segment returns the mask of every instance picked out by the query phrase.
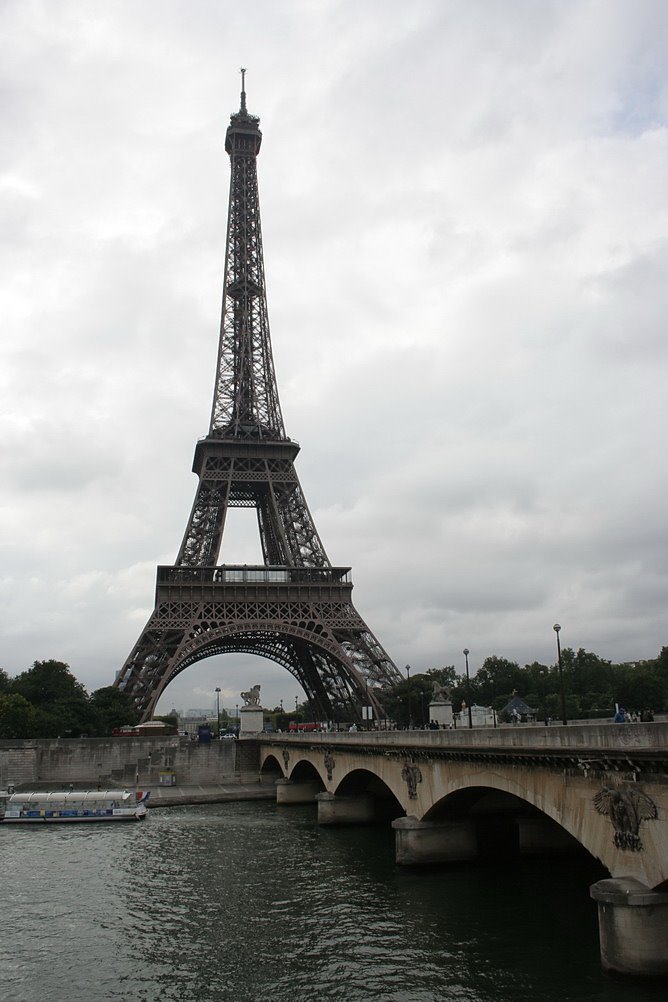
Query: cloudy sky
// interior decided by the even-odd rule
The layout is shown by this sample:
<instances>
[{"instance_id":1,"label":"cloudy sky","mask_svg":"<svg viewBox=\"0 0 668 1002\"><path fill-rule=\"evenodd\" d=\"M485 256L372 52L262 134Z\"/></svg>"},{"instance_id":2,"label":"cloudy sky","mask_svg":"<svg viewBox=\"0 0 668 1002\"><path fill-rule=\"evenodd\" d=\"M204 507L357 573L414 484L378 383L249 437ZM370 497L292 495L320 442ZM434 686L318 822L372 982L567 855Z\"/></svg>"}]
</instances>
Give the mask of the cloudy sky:
<instances>
[{"instance_id":1,"label":"cloudy sky","mask_svg":"<svg viewBox=\"0 0 668 1002\"><path fill-rule=\"evenodd\" d=\"M474 671L490 653L524 662L555 662L554 621L562 623L562 643L618 661L653 657L668 640L667 458L668 6L663 0L154 0L0 0L0 663L12 676L42 658L64 659L89 690L111 683L152 611L156 565L174 563L194 496L193 449L208 428L219 324L229 171L223 140L230 113L239 107L239 66L247 66L248 109L260 116L264 140L258 164L269 308L279 389L288 434L302 444L297 470L330 560L353 568L355 605L400 667L463 666L464 646ZM241 688L260 682L265 706L302 695L289 672L264 660L227 656L190 667L167 690L160 707L211 707L219 684L225 705L234 706ZM259 560L255 529L236 511L220 560L229 563Z\"/></svg>"}]
</instances>

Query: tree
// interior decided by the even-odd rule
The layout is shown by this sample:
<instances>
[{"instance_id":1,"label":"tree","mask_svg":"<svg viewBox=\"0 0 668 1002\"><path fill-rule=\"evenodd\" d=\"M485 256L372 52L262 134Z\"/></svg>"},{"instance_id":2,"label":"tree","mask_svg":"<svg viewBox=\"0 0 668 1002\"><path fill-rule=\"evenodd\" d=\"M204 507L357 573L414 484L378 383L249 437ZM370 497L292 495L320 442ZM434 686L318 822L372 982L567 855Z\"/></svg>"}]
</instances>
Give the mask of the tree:
<instances>
[{"instance_id":1,"label":"tree","mask_svg":"<svg viewBox=\"0 0 668 1002\"><path fill-rule=\"evenodd\" d=\"M390 688L381 690L377 693L381 700L387 717L395 722L398 727L422 727L429 723L429 705L433 698L433 686L437 673L443 671L448 673L448 669L432 669L426 673L413 675L410 679L403 680ZM446 680L450 676L446 674Z\"/></svg>"},{"instance_id":2,"label":"tree","mask_svg":"<svg viewBox=\"0 0 668 1002\"><path fill-rule=\"evenodd\" d=\"M640 711L644 709L663 709L664 697L664 689L662 683L655 670L645 665L621 665L616 667L614 682L614 695L609 704L612 710L615 701L629 711Z\"/></svg>"},{"instance_id":3,"label":"tree","mask_svg":"<svg viewBox=\"0 0 668 1002\"><path fill-rule=\"evenodd\" d=\"M0 693L10 691L10 681L8 675L4 669L0 668Z\"/></svg>"},{"instance_id":4,"label":"tree","mask_svg":"<svg viewBox=\"0 0 668 1002\"><path fill-rule=\"evenodd\" d=\"M654 663L660 674L662 676L668 681L668 647L664 646L661 650Z\"/></svg>"},{"instance_id":5,"label":"tree","mask_svg":"<svg viewBox=\"0 0 668 1002\"><path fill-rule=\"evenodd\" d=\"M661 708L665 709L668 704L668 647L664 646L653 663L653 668L655 675L659 682L661 689L661 701L656 703L655 709Z\"/></svg>"},{"instance_id":6,"label":"tree","mask_svg":"<svg viewBox=\"0 0 668 1002\"><path fill-rule=\"evenodd\" d=\"M90 698L90 704L95 717L94 733L100 736L109 736L115 728L127 725L134 726L138 721L138 714L131 698L124 692L113 686L105 686L93 692Z\"/></svg>"},{"instance_id":7,"label":"tree","mask_svg":"<svg viewBox=\"0 0 668 1002\"><path fill-rule=\"evenodd\" d=\"M474 689L480 702L484 705L494 705L503 697L510 698L513 692L517 690L525 690L523 673L517 663L494 655L486 658L476 675Z\"/></svg>"},{"instance_id":8,"label":"tree","mask_svg":"<svg viewBox=\"0 0 668 1002\"><path fill-rule=\"evenodd\" d=\"M433 668L429 669L424 673L427 678L444 687L449 687L454 688L458 686L461 681L457 673L454 665L437 668Z\"/></svg>"},{"instance_id":9,"label":"tree","mask_svg":"<svg viewBox=\"0 0 668 1002\"><path fill-rule=\"evenodd\" d=\"M599 693L601 701L610 696L613 672L611 662L581 648L575 653L571 648L567 648L562 651L562 666L565 678L567 691L580 695L587 693L592 694Z\"/></svg>"},{"instance_id":10,"label":"tree","mask_svg":"<svg viewBox=\"0 0 668 1002\"><path fill-rule=\"evenodd\" d=\"M79 736L83 733L89 733L95 729L95 715L90 705L88 696L83 686L78 682L65 663L53 660L35 662L32 668L13 679L11 683L11 691L25 697L35 708L36 712L34 737Z\"/></svg>"},{"instance_id":11,"label":"tree","mask_svg":"<svg viewBox=\"0 0 668 1002\"><path fill-rule=\"evenodd\" d=\"M13 679L11 685L11 690L22 695L35 706L48 706L57 701L75 698L87 699L85 689L76 679L66 663L50 659L43 661L35 661L31 669L20 674Z\"/></svg>"},{"instance_id":12,"label":"tree","mask_svg":"<svg viewBox=\"0 0 668 1002\"><path fill-rule=\"evenodd\" d=\"M31 703L18 693L6 693L0 692L0 738L6 739L15 738L29 738L34 736L36 719L36 712Z\"/></svg>"},{"instance_id":13,"label":"tree","mask_svg":"<svg viewBox=\"0 0 668 1002\"><path fill-rule=\"evenodd\" d=\"M528 665L524 665L523 672L524 698L529 706L539 711L544 718L550 717L547 700L550 693L554 691L554 682L549 667L538 662L534 662Z\"/></svg>"}]
</instances>

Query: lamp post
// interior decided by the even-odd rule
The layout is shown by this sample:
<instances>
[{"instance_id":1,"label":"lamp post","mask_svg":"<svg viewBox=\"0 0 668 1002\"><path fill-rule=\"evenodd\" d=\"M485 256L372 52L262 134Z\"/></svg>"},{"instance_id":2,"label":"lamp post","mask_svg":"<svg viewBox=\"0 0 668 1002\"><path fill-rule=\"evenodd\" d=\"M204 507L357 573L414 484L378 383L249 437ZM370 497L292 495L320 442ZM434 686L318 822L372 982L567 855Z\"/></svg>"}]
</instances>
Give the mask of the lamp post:
<instances>
[{"instance_id":1,"label":"lamp post","mask_svg":"<svg viewBox=\"0 0 668 1002\"><path fill-rule=\"evenodd\" d=\"M411 701L410 678L410 672L411 668L410 664L406 664L405 669L407 674L408 690L408 729L412 729L412 712Z\"/></svg>"},{"instance_id":2,"label":"lamp post","mask_svg":"<svg viewBox=\"0 0 668 1002\"><path fill-rule=\"evenodd\" d=\"M560 687L562 718L562 724L567 726L566 706L562 662L559 633L561 628L560 624L556 623L553 627L556 634L558 659L558 664Z\"/></svg>"},{"instance_id":3,"label":"lamp post","mask_svg":"<svg viewBox=\"0 0 668 1002\"><path fill-rule=\"evenodd\" d=\"M467 682L467 699L468 721L469 730L472 728L471 694L468 657L469 653L469 649L465 648L463 651L465 658L465 666Z\"/></svg>"},{"instance_id":4,"label":"lamp post","mask_svg":"<svg viewBox=\"0 0 668 1002\"><path fill-rule=\"evenodd\" d=\"M219 686L215 688L216 698L217 722L217 736L220 740L221 727L220 729L220 694L221 690Z\"/></svg>"}]
</instances>

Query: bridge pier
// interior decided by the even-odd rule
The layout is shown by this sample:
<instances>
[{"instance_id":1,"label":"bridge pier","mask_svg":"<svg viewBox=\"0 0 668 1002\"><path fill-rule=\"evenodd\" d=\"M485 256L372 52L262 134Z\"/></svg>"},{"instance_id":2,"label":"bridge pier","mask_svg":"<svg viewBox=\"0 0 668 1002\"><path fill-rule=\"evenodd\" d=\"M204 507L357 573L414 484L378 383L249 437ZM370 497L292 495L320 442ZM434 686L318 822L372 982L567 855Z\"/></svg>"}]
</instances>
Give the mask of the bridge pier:
<instances>
[{"instance_id":1,"label":"bridge pier","mask_svg":"<svg viewBox=\"0 0 668 1002\"><path fill-rule=\"evenodd\" d=\"M414 817L410 816L396 819L391 823L395 833L395 857L398 865L415 865L468 860L476 858L478 853L475 825L469 821L420 821Z\"/></svg>"},{"instance_id":2,"label":"bridge pier","mask_svg":"<svg viewBox=\"0 0 668 1002\"><path fill-rule=\"evenodd\" d=\"M321 789L321 784L317 781L312 780L299 782L295 782L286 778L279 778L276 782L276 803L281 805L296 804L315 803L316 796Z\"/></svg>"},{"instance_id":3,"label":"bridge pier","mask_svg":"<svg viewBox=\"0 0 668 1002\"><path fill-rule=\"evenodd\" d=\"M599 934L602 966L612 972L629 975L668 978L668 893L654 892L633 877L599 880L590 889L590 895L598 903Z\"/></svg>"},{"instance_id":4,"label":"bridge pier","mask_svg":"<svg viewBox=\"0 0 668 1002\"><path fill-rule=\"evenodd\" d=\"M370 824L374 819L374 800L369 794L362 794L341 796L326 792L317 793L316 799L318 807L317 821L319 825L343 825Z\"/></svg>"}]
</instances>

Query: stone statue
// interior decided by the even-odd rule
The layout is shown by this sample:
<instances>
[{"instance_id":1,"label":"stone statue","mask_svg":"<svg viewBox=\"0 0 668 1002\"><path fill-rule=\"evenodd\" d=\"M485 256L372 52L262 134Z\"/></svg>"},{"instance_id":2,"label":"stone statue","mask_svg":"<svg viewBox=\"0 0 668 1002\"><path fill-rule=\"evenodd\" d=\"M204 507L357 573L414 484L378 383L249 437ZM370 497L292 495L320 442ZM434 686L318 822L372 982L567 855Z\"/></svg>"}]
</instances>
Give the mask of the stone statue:
<instances>
[{"instance_id":1,"label":"stone statue","mask_svg":"<svg viewBox=\"0 0 668 1002\"><path fill-rule=\"evenodd\" d=\"M261 687L258 683L257 685L252 686L250 690L245 692L241 692L240 694L244 701L244 706L252 706L259 707L260 703L260 691Z\"/></svg>"},{"instance_id":2,"label":"stone statue","mask_svg":"<svg viewBox=\"0 0 668 1002\"><path fill-rule=\"evenodd\" d=\"M613 844L621 850L642 851L644 847L639 835L640 826L642 821L658 819L657 805L645 794L632 785L626 784L619 788L605 786L593 797L593 803L598 813L610 817L614 829Z\"/></svg>"},{"instance_id":3,"label":"stone statue","mask_svg":"<svg viewBox=\"0 0 668 1002\"><path fill-rule=\"evenodd\" d=\"M433 696L432 698L434 702L451 702L452 686L445 686L438 682L433 682Z\"/></svg>"}]
</instances>

